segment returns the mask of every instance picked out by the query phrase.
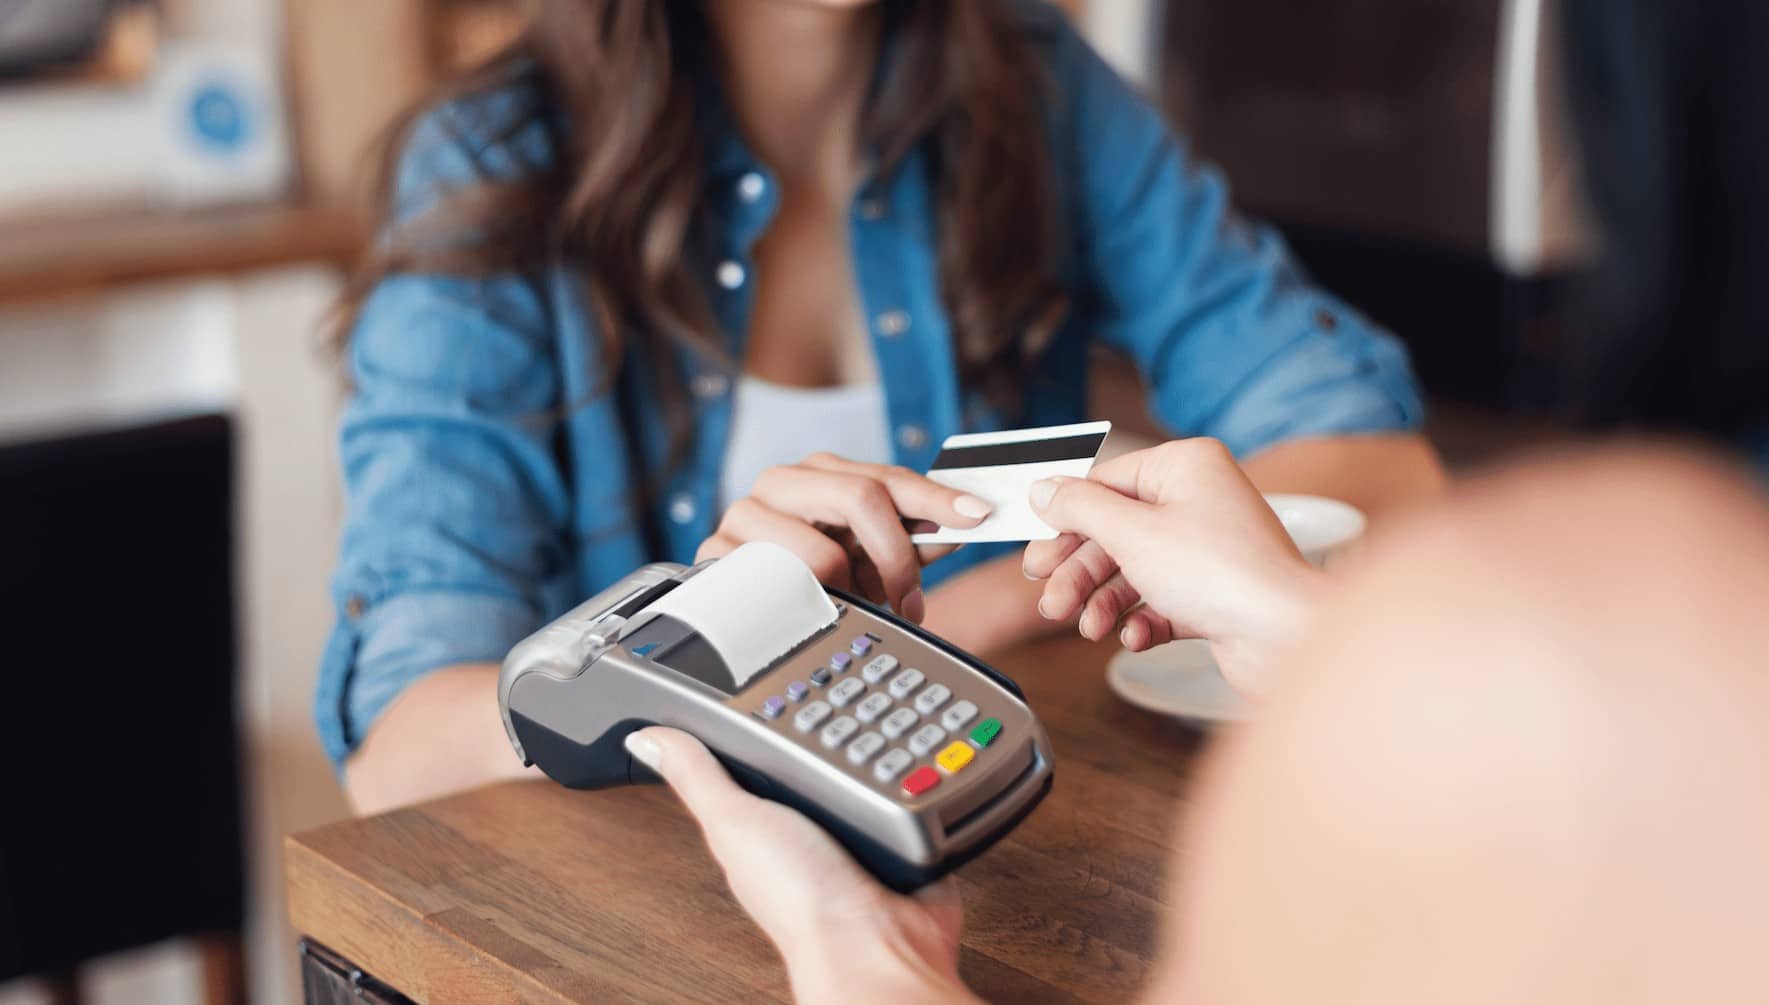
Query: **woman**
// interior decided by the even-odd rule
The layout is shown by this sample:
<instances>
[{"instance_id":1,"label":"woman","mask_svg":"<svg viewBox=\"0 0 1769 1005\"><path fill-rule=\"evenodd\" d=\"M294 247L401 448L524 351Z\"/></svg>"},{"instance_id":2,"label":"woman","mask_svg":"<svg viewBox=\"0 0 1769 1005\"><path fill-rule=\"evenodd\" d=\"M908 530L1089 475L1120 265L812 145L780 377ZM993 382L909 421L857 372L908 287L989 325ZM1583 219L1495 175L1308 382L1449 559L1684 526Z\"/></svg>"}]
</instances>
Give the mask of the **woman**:
<instances>
[{"instance_id":1,"label":"woman","mask_svg":"<svg viewBox=\"0 0 1769 1005\"><path fill-rule=\"evenodd\" d=\"M1033 507L1065 536L1027 549L1025 572L1045 584L1039 609L1097 639L1116 629L1132 649L1187 635L1209 639L1230 676L1267 699L1256 722L1225 741L1189 811L1166 961L1151 998L1211 1002L1657 1002L1769 1000L1761 949L1769 932L1769 600L1769 517L1758 473L1681 442L1543 458L1462 490L1450 503L1379 535L1345 583L1329 584L1304 561L1221 445L1195 439L1108 461L1085 480L1058 480L1033 489ZM1564 6L1569 79L1595 212L1606 237L1591 323L1571 355L1575 399L1595 422L1697 434L1755 458L1769 424L1769 317L1755 288L1769 265L1769 134L1760 121L1769 67L1759 56L1769 10L1754 0L1570 0ZM809 822L737 790L696 741L674 730L635 732L627 746L674 785L703 827L740 900L781 948L800 999L973 1001L955 972L960 913L950 883L907 899L880 889Z\"/></svg>"},{"instance_id":2,"label":"woman","mask_svg":"<svg viewBox=\"0 0 1769 1005\"><path fill-rule=\"evenodd\" d=\"M1219 178L1192 165L1160 119L1105 68L1056 10L1038 2L909 0L542 0L517 44L412 121L390 175L387 236L358 279L346 346L353 391L341 434L349 507L334 592L339 616L315 700L321 733L359 809L378 809L518 772L494 711L494 663L524 634L647 560L690 560L703 540L793 539L835 580L848 580L961 644L979 648L1038 629L1029 587L1003 548L969 548L923 577L899 516L968 527L987 509L917 477L950 433L1081 419L1088 354L1096 344L1127 352L1141 367L1155 412L1177 433L1214 435L1249 457L1267 488L1347 494L1376 485L1401 494L1436 486L1436 461L1415 435L1420 402L1398 345L1300 277L1276 237L1236 221Z\"/></svg>"}]
</instances>

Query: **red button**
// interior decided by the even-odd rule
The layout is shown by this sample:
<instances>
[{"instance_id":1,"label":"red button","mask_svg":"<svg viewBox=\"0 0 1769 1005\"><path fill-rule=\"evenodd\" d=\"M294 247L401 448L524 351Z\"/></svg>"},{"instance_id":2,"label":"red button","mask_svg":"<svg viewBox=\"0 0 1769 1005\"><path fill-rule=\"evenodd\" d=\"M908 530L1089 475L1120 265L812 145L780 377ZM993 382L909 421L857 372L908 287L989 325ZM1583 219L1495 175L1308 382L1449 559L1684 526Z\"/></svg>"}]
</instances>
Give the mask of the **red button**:
<instances>
[{"instance_id":1,"label":"red button","mask_svg":"<svg viewBox=\"0 0 1769 1005\"><path fill-rule=\"evenodd\" d=\"M909 796L917 796L930 790L940 784L941 779L938 773L930 766L923 766L912 773L904 779L902 786L904 793Z\"/></svg>"}]
</instances>

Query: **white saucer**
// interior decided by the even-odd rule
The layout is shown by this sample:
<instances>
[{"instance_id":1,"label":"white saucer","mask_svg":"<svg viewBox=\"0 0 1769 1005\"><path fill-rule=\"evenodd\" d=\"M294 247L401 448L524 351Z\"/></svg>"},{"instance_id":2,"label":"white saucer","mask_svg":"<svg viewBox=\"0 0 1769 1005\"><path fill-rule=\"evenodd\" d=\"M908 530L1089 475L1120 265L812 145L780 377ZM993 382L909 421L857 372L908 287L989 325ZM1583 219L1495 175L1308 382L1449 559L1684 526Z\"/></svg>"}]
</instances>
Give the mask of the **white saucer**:
<instances>
[{"instance_id":1,"label":"white saucer","mask_svg":"<svg viewBox=\"0 0 1769 1005\"><path fill-rule=\"evenodd\" d=\"M1109 661L1107 672L1108 685L1124 700L1149 710L1204 724L1240 722L1250 717L1253 706L1226 682L1215 662L1207 641L1182 639L1138 654L1122 650ZM1272 494L1265 497L1307 560L1316 565L1331 567L1333 556L1363 534L1367 523L1364 513L1347 503L1322 497Z\"/></svg>"},{"instance_id":2,"label":"white saucer","mask_svg":"<svg viewBox=\"0 0 1769 1005\"><path fill-rule=\"evenodd\" d=\"M1216 665L1208 643L1202 640L1180 640L1139 653L1120 651L1109 661L1106 676L1112 690L1130 703L1152 711L1206 724L1239 722L1249 717L1252 706L1226 682Z\"/></svg>"}]
</instances>

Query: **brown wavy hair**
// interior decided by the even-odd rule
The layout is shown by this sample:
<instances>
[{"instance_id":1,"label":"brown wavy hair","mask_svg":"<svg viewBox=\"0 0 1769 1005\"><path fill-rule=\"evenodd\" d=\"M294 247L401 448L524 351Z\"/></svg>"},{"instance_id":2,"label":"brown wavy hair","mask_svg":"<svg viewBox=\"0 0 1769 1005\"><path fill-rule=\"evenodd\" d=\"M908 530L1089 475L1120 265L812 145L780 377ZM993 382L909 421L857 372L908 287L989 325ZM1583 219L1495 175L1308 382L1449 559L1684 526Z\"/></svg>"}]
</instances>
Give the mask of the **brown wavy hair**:
<instances>
[{"instance_id":1,"label":"brown wavy hair","mask_svg":"<svg viewBox=\"0 0 1769 1005\"><path fill-rule=\"evenodd\" d=\"M395 228L360 264L344 297L337 341L342 347L365 298L384 277L405 273L536 276L561 265L581 276L601 343L603 374L615 374L628 341L661 338L727 363L696 255L710 240L703 225L706 199L700 104L715 63L701 0L534 0L526 28L504 52L433 93L389 132L377 196L378 219L394 218L398 164L416 124L436 108L486 95L520 94L521 111L478 141L505 142L537 124L547 132L549 157L513 177L484 177ZM884 179L915 149L925 149L935 182L939 270L961 379L1013 414L1025 375L1059 323L1068 302L1059 280L1062 237L1045 119L1051 94L1025 21L1009 0L879 0L889 48L864 110L860 135ZM687 433L687 396L678 369L665 352L649 352L679 455Z\"/></svg>"}]
</instances>

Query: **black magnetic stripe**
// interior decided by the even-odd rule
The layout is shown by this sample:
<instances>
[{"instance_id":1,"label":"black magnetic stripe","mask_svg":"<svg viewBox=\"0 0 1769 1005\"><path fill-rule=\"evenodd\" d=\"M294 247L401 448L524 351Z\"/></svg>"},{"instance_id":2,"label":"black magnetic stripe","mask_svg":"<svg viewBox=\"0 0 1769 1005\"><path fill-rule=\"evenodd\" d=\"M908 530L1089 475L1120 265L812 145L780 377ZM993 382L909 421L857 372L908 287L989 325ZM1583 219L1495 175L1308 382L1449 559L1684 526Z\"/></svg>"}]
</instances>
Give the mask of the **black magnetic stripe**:
<instances>
[{"instance_id":1,"label":"black magnetic stripe","mask_svg":"<svg viewBox=\"0 0 1769 1005\"><path fill-rule=\"evenodd\" d=\"M951 469L1024 464L1092 458L1098 453L1106 434L1092 433L1065 437L942 449L929 470Z\"/></svg>"}]
</instances>

